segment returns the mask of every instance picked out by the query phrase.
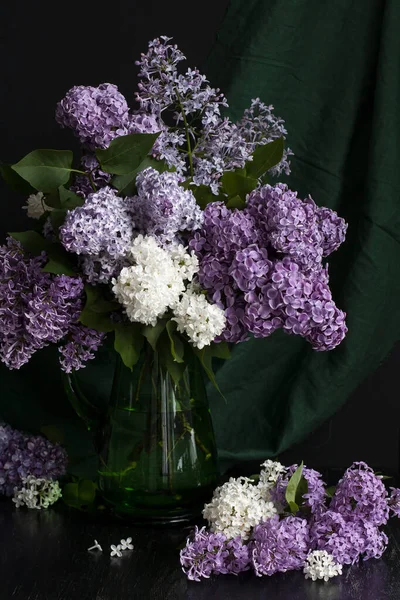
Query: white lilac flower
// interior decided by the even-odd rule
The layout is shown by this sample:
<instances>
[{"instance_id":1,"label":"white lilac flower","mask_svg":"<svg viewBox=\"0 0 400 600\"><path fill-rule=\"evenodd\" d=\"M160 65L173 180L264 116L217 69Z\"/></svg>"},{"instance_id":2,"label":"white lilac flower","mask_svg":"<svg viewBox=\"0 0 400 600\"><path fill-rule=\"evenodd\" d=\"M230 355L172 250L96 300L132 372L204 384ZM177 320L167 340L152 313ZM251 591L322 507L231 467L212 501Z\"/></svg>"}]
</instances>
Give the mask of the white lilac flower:
<instances>
[{"instance_id":1,"label":"white lilac flower","mask_svg":"<svg viewBox=\"0 0 400 600\"><path fill-rule=\"evenodd\" d=\"M226 319L223 310L214 304L210 304L203 294L193 294L190 290L183 294L181 300L173 309L174 313L173 319L177 324L177 330L182 333L186 333L193 345L200 349L214 341L225 329Z\"/></svg>"},{"instance_id":2,"label":"white lilac flower","mask_svg":"<svg viewBox=\"0 0 400 600\"><path fill-rule=\"evenodd\" d=\"M310 578L314 581L319 580L327 581L331 578L342 574L342 565L335 562L334 557L326 551L320 551L316 550L311 552L307 557L303 571L306 579Z\"/></svg>"},{"instance_id":3,"label":"white lilac flower","mask_svg":"<svg viewBox=\"0 0 400 600\"><path fill-rule=\"evenodd\" d=\"M128 537L126 540L121 538L120 543L121 550L133 550L134 547L132 543L132 537Z\"/></svg>"},{"instance_id":4,"label":"white lilac flower","mask_svg":"<svg viewBox=\"0 0 400 600\"><path fill-rule=\"evenodd\" d=\"M27 215L29 218L38 219L46 212L50 212L54 209L45 203L44 196L43 192L38 192L38 193L30 195L27 200L27 204L21 208L27 211Z\"/></svg>"},{"instance_id":5,"label":"white lilac flower","mask_svg":"<svg viewBox=\"0 0 400 600\"><path fill-rule=\"evenodd\" d=\"M262 490L252 483L250 479L243 477L236 479L231 477L228 482L217 488L210 503L205 505L203 512L203 516L209 523L211 531L215 533L222 533L228 538L233 538L239 536L245 540L249 538L252 528L258 524L272 517L277 512L273 503L263 498Z\"/></svg>"},{"instance_id":6,"label":"white lilac flower","mask_svg":"<svg viewBox=\"0 0 400 600\"><path fill-rule=\"evenodd\" d=\"M186 248L181 244L173 244L168 247L168 252L172 259L175 266L181 275L184 280L192 281L194 275L198 272L199 268L199 262L197 257L194 251L188 252Z\"/></svg>"},{"instance_id":7,"label":"white lilac flower","mask_svg":"<svg viewBox=\"0 0 400 600\"><path fill-rule=\"evenodd\" d=\"M132 266L123 268L117 278L112 280L114 293L120 303L124 306L128 318L133 322L140 322L147 325L155 325L157 321L169 308L173 308L179 301L180 296L185 288L182 276L167 251L158 246L156 241L153 237L139 235L134 241L131 251L131 255L136 264Z\"/></svg>"},{"instance_id":8,"label":"white lilac flower","mask_svg":"<svg viewBox=\"0 0 400 600\"><path fill-rule=\"evenodd\" d=\"M258 486L262 488L266 491L270 489L275 485L278 480L279 476L284 475L287 471L286 467L279 462L269 459L260 465L264 468L260 471L260 476Z\"/></svg>"},{"instance_id":9,"label":"white lilac flower","mask_svg":"<svg viewBox=\"0 0 400 600\"><path fill-rule=\"evenodd\" d=\"M110 546L111 550L110 555L111 557L115 556L122 557L121 547L120 545L114 546L116 545L112 545Z\"/></svg>"},{"instance_id":10,"label":"white lilac flower","mask_svg":"<svg viewBox=\"0 0 400 600\"><path fill-rule=\"evenodd\" d=\"M88 551L95 550L95 549L101 551L102 551L102 547L101 546L97 540L94 540L94 545L92 547L88 548Z\"/></svg>"},{"instance_id":11,"label":"white lilac flower","mask_svg":"<svg viewBox=\"0 0 400 600\"><path fill-rule=\"evenodd\" d=\"M23 478L22 479L23 488L15 488L13 500L17 507L27 506L28 508L37 509L47 508L58 500L62 496L61 489L57 481L42 478L38 478L34 476L28 476Z\"/></svg>"}]
</instances>

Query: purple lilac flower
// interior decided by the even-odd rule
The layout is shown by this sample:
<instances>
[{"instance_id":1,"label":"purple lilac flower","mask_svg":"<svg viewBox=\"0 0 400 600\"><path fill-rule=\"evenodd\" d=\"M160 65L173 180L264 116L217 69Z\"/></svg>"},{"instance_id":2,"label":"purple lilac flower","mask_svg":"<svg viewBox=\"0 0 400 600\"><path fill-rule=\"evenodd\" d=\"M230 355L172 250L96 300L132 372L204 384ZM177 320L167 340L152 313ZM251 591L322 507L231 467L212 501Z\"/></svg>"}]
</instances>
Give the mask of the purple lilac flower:
<instances>
[{"instance_id":1,"label":"purple lilac flower","mask_svg":"<svg viewBox=\"0 0 400 600\"><path fill-rule=\"evenodd\" d=\"M314 270L320 268L323 253L322 246L322 236L319 230L315 209L315 205L305 202L297 198L297 192L293 192L284 184L279 183L274 186L266 185L252 192L249 196L247 201L248 211L257 221L260 227L263 241L266 246L271 245L279 254L288 256L306 270Z\"/></svg>"},{"instance_id":2,"label":"purple lilac flower","mask_svg":"<svg viewBox=\"0 0 400 600\"><path fill-rule=\"evenodd\" d=\"M345 473L343 477L338 484L330 505L330 509L338 512L347 517L356 517L363 521L367 521L377 526L385 524L389 518L388 495L385 487L380 477L374 474L373 470L364 462L355 462Z\"/></svg>"},{"instance_id":3,"label":"purple lilac flower","mask_svg":"<svg viewBox=\"0 0 400 600\"><path fill-rule=\"evenodd\" d=\"M392 487L390 488L391 492L390 498L388 502L389 508L393 514L394 515L398 517L400 517L400 488L396 488Z\"/></svg>"},{"instance_id":4,"label":"purple lilac flower","mask_svg":"<svg viewBox=\"0 0 400 600\"><path fill-rule=\"evenodd\" d=\"M315 470L304 466L302 472L302 474L307 482L308 487L307 492L303 495L304 505L310 508L313 514L321 512L325 507L325 501L326 495L325 484L322 480L322 474ZM283 508L286 504L285 495L287 486L290 478L296 470L299 465L295 464L287 468L287 473L283 476L279 476L275 487L271 491L271 495L274 502Z\"/></svg>"},{"instance_id":5,"label":"purple lilac flower","mask_svg":"<svg viewBox=\"0 0 400 600\"><path fill-rule=\"evenodd\" d=\"M232 262L229 270L229 274L233 279L240 290L247 292L254 290L257 287L262 287L267 283L272 266L272 262L268 258L268 251L264 248L259 249L255 243L246 248L237 252Z\"/></svg>"},{"instance_id":6,"label":"purple lilac flower","mask_svg":"<svg viewBox=\"0 0 400 600\"><path fill-rule=\"evenodd\" d=\"M325 207L320 208L316 207L316 213L319 230L322 236L322 242L323 256L327 256L336 250L344 242L348 226L344 219L338 216L336 212Z\"/></svg>"},{"instance_id":7,"label":"purple lilac flower","mask_svg":"<svg viewBox=\"0 0 400 600\"><path fill-rule=\"evenodd\" d=\"M73 372L85 367L87 361L93 359L96 352L104 340L105 334L79 324L77 324L70 327L69 334L63 345L59 346L61 369L67 373Z\"/></svg>"},{"instance_id":8,"label":"purple lilac flower","mask_svg":"<svg viewBox=\"0 0 400 600\"><path fill-rule=\"evenodd\" d=\"M236 574L249 569L249 555L248 546L244 545L240 537L229 540L222 533L212 533L208 531L204 527L199 530L197 526L192 536L188 538L185 548L180 551L180 561L184 572L190 580L199 581L201 577L208 578L213 574Z\"/></svg>"},{"instance_id":9,"label":"purple lilac flower","mask_svg":"<svg viewBox=\"0 0 400 600\"><path fill-rule=\"evenodd\" d=\"M295 569L299 569L303 566L308 554L309 548L309 533L307 521L297 517L287 517L283 520L279 520L279 515L275 516L256 526L253 531L252 539L249 545L250 553L253 567L257 576L268 575L272 575L277 572L284 572Z\"/></svg>"},{"instance_id":10,"label":"purple lilac flower","mask_svg":"<svg viewBox=\"0 0 400 600\"><path fill-rule=\"evenodd\" d=\"M139 119L134 115L130 115L126 100L115 85L104 83L98 87L86 86L74 86L57 105L56 114L56 120L61 126L71 128L84 147L90 150L97 148L106 148L114 138L136 132L143 132L145 128L149 127L148 133L159 131L155 119L149 116L145 119Z\"/></svg>"},{"instance_id":11,"label":"purple lilac flower","mask_svg":"<svg viewBox=\"0 0 400 600\"><path fill-rule=\"evenodd\" d=\"M163 36L150 42L148 50L137 63L140 68L139 74L140 82L136 96L142 111L156 115L161 123L164 109L175 110L173 117L176 126L182 126L184 115L192 151L192 169L190 173L181 151L187 149L187 141L185 132L164 127L153 149L154 156L166 160L169 166L173 166L179 174L192 175L194 185L209 185L214 194L218 194L219 180L225 171L243 167L259 144L264 144L286 134L282 120L273 115L271 106L267 107L257 99L244 114L242 120L236 124L221 116L221 108L229 106L224 96L218 89L211 88L206 78L196 69L188 69L183 75L178 72L180 64L186 58L176 46L169 43L171 38ZM283 161L275 168L275 172L289 171L289 164L286 157L292 152L287 150Z\"/></svg>"},{"instance_id":12,"label":"purple lilac flower","mask_svg":"<svg viewBox=\"0 0 400 600\"><path fill-rule=\"evenodd\" d=\"M258 290L247 292L244 297L247 304L245 322L248 329L256 337L264 337L278 327L282 327L285 332L303 336L310 342L315 350L329 350L337 346L343 339L347 331L345 323L345 314L337 308L333 301L327 281L327 272L323 269L310 276L304 275L297 264L288 258L275 263L271 272L269 281Z\"/></svg>"},{"instance_id":13,"label":"purple lilac flower","mask_svg":"<svg viewBox=\"0 0 400 600\"><path fill-rule=\"evenodd\" d=\"M285 139L287 135L284 119L275 116L273 112L274 108L272 105L267 106L257 98L252 100L249 108L245 110L242 118L237 124L240 134L246 141L251 153L255 150L257 145L264 145L274 140L282 137ZM286 148L281 162L271 170L272 175L290 174L290 162L287 158L294 153L288 148Z\"/></svg>"},{"instance_id":14,"label":"purple lilac flower","mask_svg":"<svg viewBox=\"0 0 400 600\"><path fill-rule=\"evenodd\" d=\"M88 264L83 261L83 271L91 283L107 283L113 275L117 274L122 267L121 263L125 258L130 248L134 233L134 223L132 219L132 211L129 200L117 196L115 191L108 186L98 191L88 195L84 205L69 212L59 232L61 242L67 250L93 259ZM97 269L92 263L96 263Z\"/></svg>"},{"instance_id":15,"label":"purple lilac flower","mask_svg":"<svg viewBox=\"0 0 400 600\"><path fill-rule=\"evenodd\" d=\"M203 227L200 231L195 233L188 245L195 250L197 254L201 256L209 254L218 259L227 260L230 265L235 256L237 251L242 250L253 244L257 244L259 240L258 230L253 217L245 212L237 209L231 210L226 207L223 202L214 202L207 205L204 211L204 220Z\"/></svg>"},{"instance_id":16,"label":"purple lilac flower","mask_svg":"<svg viewBox=\"0 0 400 600\"><path fill-rule=\"evenodd\" d=\"M201 227L203 220L203 214L196 202L195 198L190 190L186 190L179 185L180 179L176 173L166 172L160 173L151 167L139 172L136 183L138 195L131 199L131 208L134 221L138 230L145 235L151 235L158 238L162 243L167 242L178 241L178 233L185 231L194 231Z\"/></svg>"},{"instance_id":17,"label":"purple lilac flower","mask_svg":"<svg viewBox=\"0 0 400 600\"><path fill-rule=\"evenodd\" d=\"M26 331L34 338L49 342L56 343L64 337L73 323L78 320L82 307L83 283L81 279L60 275L51 280L43 278L42 282L35 284L26 305L24 314Z\"/></svg>"},{"instance_id":18,"label":"purple lilac flower","mask_svg":"<svg viewBox=\"0 0 400 600\"><path fill-rule=\"evenodd\" d=\"M67 462L67 455L64 449L40 436L33 436L27 435L13 429L9 425L0 426L0 493L11 497L15 487L19 488L22 484L21 479L29 475L49 479L55 479L65 474Z\"/></svg>"},{"instance_id":19,"label":"purple lilac flower","mask_svg":"<svg viewBox=\"0 0 400 600\"><path fill-rule=\"evenodd\" d=\"M310 528L311 543L311 547L315 549L327 551L334 556L336 561L342 564L354 564L363 556L365 561L371 557L378 558L383 554L388 542L387 536L376 526L368 520L364 521L360 518L354 515L350 517L332 510L327 511L317 515Z\"/></svg>"},{"instance_id":20,"label":"purple lilac flower","mask_svg":"<svg viewBox=\"0 0 400 600\"><path fill-rule=\"evenodd\" d=\"M218 194L219 185L219 181L225 171L230 171L239 168L243 168L245 164L251 157L253 148L247 144L245 139L237 125L233 123L227 118L221 118L217 121L212 123L205 127L199 140L196 145L196 150L193 159L194 172L193 181L196 185L208 185L214 194Z\"/></svg>"},{"instance_id":21,"label":"purple lilac flower","mask_svg":"<svg viewBox=\"0 0 400 600\"><path fill-rule=\"evenodd\" d=\"M77 319L81 311L83 286L81 279L62 275L56 276L41 271L47 259L45 253L38 257L31 257L24 252L20 244L12 238L8 238L6 245L0 247L0 360L11 369L18 369L29 360L34 353L51 342L58 342L68 331L70 327Z\"/></svg>"}]
</instances>

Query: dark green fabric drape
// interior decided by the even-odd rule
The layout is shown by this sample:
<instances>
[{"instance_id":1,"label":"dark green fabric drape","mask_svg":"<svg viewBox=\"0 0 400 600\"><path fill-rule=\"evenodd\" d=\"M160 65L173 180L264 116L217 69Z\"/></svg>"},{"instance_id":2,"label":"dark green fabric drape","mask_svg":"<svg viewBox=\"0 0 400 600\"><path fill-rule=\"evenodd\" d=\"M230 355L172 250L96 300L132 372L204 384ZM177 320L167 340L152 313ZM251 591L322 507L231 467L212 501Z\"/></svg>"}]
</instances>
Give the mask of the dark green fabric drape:
<instances>
[{"instance_id":1,"label":"dark green fabric drape","mask_svg":"<svg viewBox=\"0 0 400 600\"><path fill-rule=\"evenodd\" d=\"M232 0L216 45L209 59L206 71L212 83L223 89L229 99L232 117L238 118L254 96L275 105L277 114L285 118L289 132L288 143L295 153L289 184L304 197L310 193L318 204L333 208L349 221L348 240L330 260L331 281L336 303L348 313L349 336L339 348L329 353L315 353L301 339L278 332L268 339L251 341L236 347L231 361L219 366L218 381L227 399L226 403L210 389L215 425L221 456L227 462L249 459L262 459L277 454L305 436L337 410L353 390L386 356L399 336L400 216L400 3L396 0ZM1 366L0 379L1 385L0 416L17 426L34 429L45 423L54 423L66 430L68 450L73 453L88 440L63 397L54 353L45 351L19 372L9 373ZM110 370L105 369L109 359L102 357L81 374L104 397L108 395Z\"/></svg>"},{"instance_id":2,"label":"dark green fabric drape","mask_svg":"<svg viewBox=\"0 0 400 600\"><path fill-rule=\"evenodd\" d=\"M254 459L276 454L298 441L334 413L354 389L386 356L400 336L400 244L400 3L396 0L366 0L362 2L342 0L232 0L207 68L212 83L224 90L230 104L230 116L238 118L254 96L274 105L277 113L285 119L289 133L288 144L295 153L288 183L304 197L310 193L317 203L334 209L349 222L347 243L330 259L331 282L337 304L348 313L349 336L340 347L329 353L315 353L301 340L278 332L268 339L251 341L236 348L232 360L219 370L219 382L229 400L226 405L214 398L213 404L217 434L222 457L228 459Z\"/></svg>"}]
</instances>

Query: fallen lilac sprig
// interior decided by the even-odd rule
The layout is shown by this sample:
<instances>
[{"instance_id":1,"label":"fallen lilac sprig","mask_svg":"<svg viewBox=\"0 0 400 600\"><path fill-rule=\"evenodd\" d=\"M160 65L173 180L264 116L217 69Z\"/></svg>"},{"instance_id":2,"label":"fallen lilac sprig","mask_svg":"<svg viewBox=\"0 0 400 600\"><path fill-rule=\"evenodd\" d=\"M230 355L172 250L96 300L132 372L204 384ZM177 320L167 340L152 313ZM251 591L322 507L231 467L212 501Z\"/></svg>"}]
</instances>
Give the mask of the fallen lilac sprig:
<instances>
[{"instance_id":1,"label":"fallen lilac sprig","mask_svg":"<svg viewBox=\"0 0 400 600\"><path fill-rule=\"evenodd\" d=\"M196 529L187 539L186 546L180 551L180 561L184 572L189 579L196 581L218 574L237 574L252 568L257 576L273 575L274 573L302 569L307 579L326 581L342 573L343 565L355 563L362 559L380 558L388 545L388 539L382 528L388 521L390 512L400 516L400 489L392 487L389 495L380 477L365 462L355 462L344 474L331 498L320 473L306 467L294 465L287 467L269 460L263 463L260 475L253 481L245 478L233 479L216 489L210 503L205 505L203 516L208 522L209 528ZM301 472L301 480L297 484L295 500L290 502L295 474ZM272 509L268 515L260 509L266 502L271 504Z\"/></svg>"}]
</instances>

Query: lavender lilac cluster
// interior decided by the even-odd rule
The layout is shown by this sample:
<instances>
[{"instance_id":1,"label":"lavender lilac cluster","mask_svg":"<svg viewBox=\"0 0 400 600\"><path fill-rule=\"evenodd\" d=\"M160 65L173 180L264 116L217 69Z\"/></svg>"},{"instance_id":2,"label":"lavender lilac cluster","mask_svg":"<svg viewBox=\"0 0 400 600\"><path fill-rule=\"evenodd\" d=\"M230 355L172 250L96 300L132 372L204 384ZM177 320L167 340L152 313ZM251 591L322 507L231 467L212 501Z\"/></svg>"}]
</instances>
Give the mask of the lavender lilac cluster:
<instances>
[{"instance_id":1,"label":"lavender lilac cluster","mask_svg":"<svg viewBox=\"0 0 400 600\"><path fill-rule=\"evenodd\" d=\"M245 163L250 160L256 146L265 144L279 137L285 137L286 133L283 120L272 114L273 107L264 105L259 99L253 100L250 108L245 111L242 119L236 124L221 114L221 109L228 106L227 100L220 90L211 87L206 78L196 69L189 69L184 73L179 73L180 63L186 59L177 46L169 43L171 38L163 36L150 42L148 52L142 55L137 64L140 68L139 75L140 81L136 97L144 114L155 115L158 122L162 123L164 110L174 110L173 117L176 126L181 126L185 120L189 138L189 149L187 136L181 131L161 125L161 133L153 149L153 155L164 160L179 173L193 178L193 183L197 185L208 185L214 193L218 193L221 175L226 171L244 167ZM287 150L281 162L274 170L276 174L290 171L288 157L292 151ZM191 157L190 165L185 161L182 154L183 150L189 150Z\"/></svg>"},{"instance_id":2,"label":"lavender lilac cluster","mask_svg":"<svg viewBox=\"0 0 400 600\"><path fill-rule=\"evenodd\" d=\"M83 304L83 282L81 278L62 275L55 276L41 270L47 261L45 253L37 257L33 257L25 253L20 243L9 237L6 244L0 247L0 359L9 369L18 369L27 362L35 352L51 343L58 343L67 335L78 320Z\"/></svg>"},{"instance_id":3,"label":"lavender lilac cluster","mask_svg":"<svg viewBox=\"0 0 400 600\"><path fill-rule=\"evenodd\" d=\"M137 180L137 196L133 197L130 203L133 219L140 233L156 237L163 244L167 242L181 241L179 235L185 231L194 231L201 227L203 220L203 213L197 204L193 193L179 185L181 179L176 173L168 172L160 173L152 168L148 168L139 173Z\"/></svg>"},{"instance_id":4,"label":"lavender lilac cluster","mask_svg":"<svg viewBox=\"0 0 400 600\"><path fill-rule=\"evenodd\" d=\"M83 206L76 208L68 213L64 223L60 228L59 233L60 241L66 249L82 257L82 271L90 283L107 283L114 275L118 275L125 264L127 255L133 239L135 226L131 206L129 201L117 195L116 190L108 186L89 194Z\"/></svg>"},{"instance_id":5,"label":"lavender lilac cluster","mask_svg":"<svg viewBox=\"0 0 400 600\"><path fill-rule=\"evenodd\" d=\"M9 496L13 494L14 488L22 487L22 478L32 475L36 477L48 479L57 479L65 474L68 459L65 450L60 446L51 442L40 436L33 436L22 433L6 425L0 425L0 493Z\"/></svg>"},{"instance_id":6,"label":"lavender lilac cluster","mask_svg":"<svg viewBox=\"0 0 400 600\"><path fill-rule=\"evenodd\" d=\"M387 523L390 511L396 516L400 516L400 489L391 488L390 497L381 479L364 462L356 462L347 470L337 486L333 496L329 499L321 474L317 471L304 467L302 472L308 488L303 495L297 515L289 514L284 494L290 478L298 466L293 465L280 475L273 486L268 486L265 492L274 503L278 513L254 526L250 538L246 543L240 536L231 540L221 530L216 533L204 528L188 538L186 546L181 552L180 557L183 570L189 579L199 581L201 577L209 577L213 574L239 572L252 568L256 575L260 576L300 569L304 567L309 556L315 552L326 551L338 565L354 564L361 559L380 558L388 545L388 539L381 527ZM235 509L235 498L232 497L232 515ZM232 556L235 566L232 570Z\"/></svg>"},{"instance_id":7,"label":"lavender lilac cluster","mask_svg":"<svg viewBox=\"0 0 400 600\"><path fill-rule=\"evenodd\" d=\"M58 104L56 110L56 121L63 127L72 129L84 147L90 150L108 147L111 141L117 137L131 133L152 133L160 130L153 115L131 115L125 98L118 90L116 86L108 83L104 83L97 87L87 86L74 86Z\"/></svg>"},{"instance_id":8,"label":"lavender lilac cluster","mask_svg":"<svg viewBox=\"0 0 400 600\"><path fill-rule=\"evenodd\" d=\"M237 574L250 568L249 547L243 544L240 536L228 540L225 535L218 533L215 534L208 531L204 527L199 530L197 526L194 532L187 540L185 549L181 551L181 563L184 571L192 581L200 581L200 578L208 578L213 574Z\"/></svg>"},{"instance_id":9,"label":"lavender lilac cluster","mask_svg":"<svg viewBox=\"0 0 400 600\"><path fill-rule=\"evenodd\" d=\"M256 337L266 337L280 327L287 333L300 335L309 341L315 350L330 350L337 346L346 334L345 314L334 303L328 283L328 271L321 261L344 241L347 225L335 212L327 208L318 208L311 198L302 200L284 184L266 185L257 189L248 196L246 209L229 211L222 202L211 203L205 208L203 228L192 236L190 247L196 252L200 262L199 280L213 302L225 310L227 327L221 338L234 343L245 340L250 332Z\"/></svg>"}]
</instances>

